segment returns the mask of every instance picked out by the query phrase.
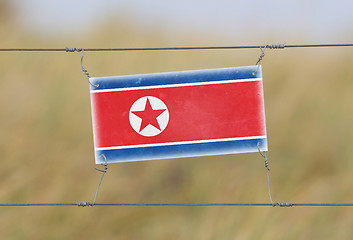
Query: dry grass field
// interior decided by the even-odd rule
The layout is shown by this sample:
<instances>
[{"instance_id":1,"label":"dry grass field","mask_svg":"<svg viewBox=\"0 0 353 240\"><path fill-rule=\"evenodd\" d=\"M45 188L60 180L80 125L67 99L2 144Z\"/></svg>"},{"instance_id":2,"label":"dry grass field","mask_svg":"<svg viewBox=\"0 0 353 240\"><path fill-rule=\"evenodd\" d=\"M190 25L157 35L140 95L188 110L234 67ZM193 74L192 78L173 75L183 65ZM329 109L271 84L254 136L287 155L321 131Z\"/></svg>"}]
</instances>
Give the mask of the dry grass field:
<instances>
[{"instance_id":1,"label":"dry grass field","mask_svg":"<svg viewBox=\"0 0 353 240\"><path fill-rule=\"evenodd\" d=\"M95 171L89 93L89 86L80 68L80 53L13 53L0 52L0 151L1 155L0 172L0 203L7 203L92 201L101 174ZM263 71L272 196L275 202L323 202L338 203L353 202L352 184L353 180L353 106L353 50L349 48L323 48L319 49L302 49L268 50L263 61ZM351 239L353 235L352 209L341 207L298 207L292 208L264 207L87 207L0 207L0 239L221 239ZM263 159L258 153L247 154L114 164L110 165L96 202L268 202L266 176ZM84 65L93 77L252 65L257 61L260 50L227 50L222 51L130 52L85 53ZM200 36L182 36L172 42L165 40L163 34L157 31L140 31L127 21L120 25L107 25L98 32L90 32L73 41L33 35L12 27L2 18L0 27L1 47L145 47L180 45L217 45L217 39Z\"/></svg>"}]
</instances>

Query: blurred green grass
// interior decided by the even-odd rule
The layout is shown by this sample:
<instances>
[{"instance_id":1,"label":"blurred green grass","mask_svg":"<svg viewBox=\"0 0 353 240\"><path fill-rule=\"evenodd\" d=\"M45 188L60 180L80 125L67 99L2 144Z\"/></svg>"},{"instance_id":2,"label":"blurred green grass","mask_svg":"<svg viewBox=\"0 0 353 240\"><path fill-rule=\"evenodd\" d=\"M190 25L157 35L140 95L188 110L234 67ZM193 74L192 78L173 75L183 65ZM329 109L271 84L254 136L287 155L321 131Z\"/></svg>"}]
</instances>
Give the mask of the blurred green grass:
<instances>
[{"instance_id":1,"label":"blurred green grass","mask_svg":"<svg viewBox=\"0 0 353 240\"><path fill-rule=\"evenodd\" d=\"M0 53L0 150L2 154L0 175L1 183L0 199L3 203L92 201L101 174L94 169L89 89L88 84L80 68L80 53ZM271 176L272 196L274 201L313 202L353 202L353 195L351 188L353 163L351 147L353 140L352 118L353 84L352 49L323 49L292 49L267 51L263 63L263 71ZM0 209L0 239L224 239L348 239L352 234L353 219L349 208L311 208L181 207L100 207L89 208L63 207L48 207L4 208ZM114 164L110 165L98 195L97 202L268 202L266 177L262 157L257 153L251 154ZM92 76L105 76L251 65L257 61L260 50L230 51L208 51L85 53L84 65ZM157 30L149 33L141 32L125 22L124 25L108 25L97 33L88 33L77 40L69 42L36 36L17 30L10 32L7 24L0 25L0 31L5 33L2 47L92 47L167 46L171 43ZM173 41L174 45L197 45L216 44L217 40L200 36L182 36Z\"/></svg>"}]
</instances>

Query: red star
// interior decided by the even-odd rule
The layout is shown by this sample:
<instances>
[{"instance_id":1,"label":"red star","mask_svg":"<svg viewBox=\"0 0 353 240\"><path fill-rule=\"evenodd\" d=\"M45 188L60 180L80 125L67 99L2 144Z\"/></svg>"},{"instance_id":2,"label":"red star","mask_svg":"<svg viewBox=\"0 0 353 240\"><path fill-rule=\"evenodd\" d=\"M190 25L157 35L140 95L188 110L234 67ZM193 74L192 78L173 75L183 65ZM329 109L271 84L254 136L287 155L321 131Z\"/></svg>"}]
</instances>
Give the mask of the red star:
<instances>
[{"instance_id":1,"label":"red star","mask_svg":"<svg viewBox=\"0 0 353 240\"><path fill-rule=\"evenodd\" d=\"M153 110L149 100L147 97L147 99L144 111L132 111L131 113L135 114L137 116L142 119L142 120L139 131L140 132L146 127L149 125L151 125L158 129L159 130L161 130L160 126L157 120L157 117L161 115L167 109L163 109Z\"/></svg>"}]
</instances>

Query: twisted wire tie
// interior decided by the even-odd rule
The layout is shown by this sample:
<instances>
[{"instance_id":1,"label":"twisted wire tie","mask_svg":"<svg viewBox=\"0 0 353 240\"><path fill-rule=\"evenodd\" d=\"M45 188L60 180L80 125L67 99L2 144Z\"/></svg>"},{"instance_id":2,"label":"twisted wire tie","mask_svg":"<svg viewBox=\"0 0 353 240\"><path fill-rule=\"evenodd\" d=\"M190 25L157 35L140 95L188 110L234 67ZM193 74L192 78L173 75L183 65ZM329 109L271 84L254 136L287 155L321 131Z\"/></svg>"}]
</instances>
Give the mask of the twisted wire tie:
<instances>
[{"instance_id":1,"label":"twisted wire tie","mask_svg":"<svg viewBox=\"0 0 353 240\"><path fill-rule=\"evenodd\" d=\"M87 207L92 206L92 207L95 205L89 202L78 202L75 204L79 207Z\"/></svg>"},{"instance_id":2,"label":"twisted wire tie","mask_svg":"<svg viewBox=\"0 0 353 240\"><path fill-rule=\"evenodd\" d=\"M282 207L291 207L295 204L292 202L284 202L280 203L278 202L274 204L273 203L273 207L277 206Z\"/></svg>"},{"instance_id":3,"label":"twisted wire tie","mask_svg":"<svg viewBox=\"0 0 353 240\"><path fill-rule=\"evenodd\" d=\"M265 48L274 49L284 49L286 46L285 42L284 44L278 44L266 45Z\"/></svg>"},{"instance_id":4,"label":"twisted wire tie","mask_svg":"<svg viewBox=\"0 0 353 240\"><path fill-rule=\"evenodd\" d=\"M108 167L107 159L106 158L104 154L100 155L104 158L104 164L102 164L104 167L103 171L102 169L94 168L98 171L102 172L102 174L97 188L93 202L91 206L94 206L95 205L98 193L100 187L104 176L107 171Z\"/></svg>"},{"instance_id":5,"label":"twisted wire tie","mask_svg":"<svg viewBox=\"0 0 353 240\"><path fill-rule=\"evenodd\" d=\"M75 48L66 47L65 50L67 52L82 52L81 61L81 68L83 72L87 77L87 79L90 85L94 87L99 87L99 84L94 85L96 84L91 83L90 78L91 77L87 70L84 68L83 64L84 52L84 48L77 48L73 47Z\"/></svg>"},{"instance_id":6,"label":"twisted wire tie","mask_svg":"<svg viewBox=\"0 0 353 240\"><path fill-rule=\"evenodd\" d=\"M79 52L83 51L83 48L77 48L73 47L75 48L66 47L65 50L67 52Z\"/></svg>"}]
</instances>

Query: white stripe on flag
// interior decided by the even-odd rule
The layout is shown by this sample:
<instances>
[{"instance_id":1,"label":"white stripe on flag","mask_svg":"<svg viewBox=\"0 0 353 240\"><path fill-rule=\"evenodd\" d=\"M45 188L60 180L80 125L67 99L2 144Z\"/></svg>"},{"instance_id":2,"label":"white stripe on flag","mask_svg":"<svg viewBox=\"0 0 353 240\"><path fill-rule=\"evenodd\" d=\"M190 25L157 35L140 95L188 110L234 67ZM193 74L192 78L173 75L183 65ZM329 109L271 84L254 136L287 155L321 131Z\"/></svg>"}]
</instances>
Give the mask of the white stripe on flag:
<instances>
[{"instance_id":1,"label":"white stripe on flag","mask_svg":"<svg viewBox=\"0 0 353 240\"><path fill-rule=\"evenodd\" d=\"M209 85L219 84L230 83L240 83L245 82L262 81L262 78L252 78L248 79L242 79L230 80L202 82L185 83L177 84L156 85L152 86L130 87L126 88L102 89L103 90L91 90L90 93L111 92L125 91L134 90L138 90L153 89L164 88L179 87L190 86Z\"/></svg>"},{"instance_id":2,"label":"white stripe on flag","mask_svg":"<svg viewBox=\"0 0 353 240\"><path fill-rule=\"evenodd\" d=\"M203 140L189 141L173 142L165 143L145 144L135 145L119 146L107 147L95 148L95 151L104 150L115 150L120 149L139 148L150 147L161 146L180 145L188 144L201 143L209 143L222 142L242 140L260 139L264 139L267 137L265 136L255 136L251 137L242 137L234 138L214 139Z\"/></svg>"}]
</instances>

